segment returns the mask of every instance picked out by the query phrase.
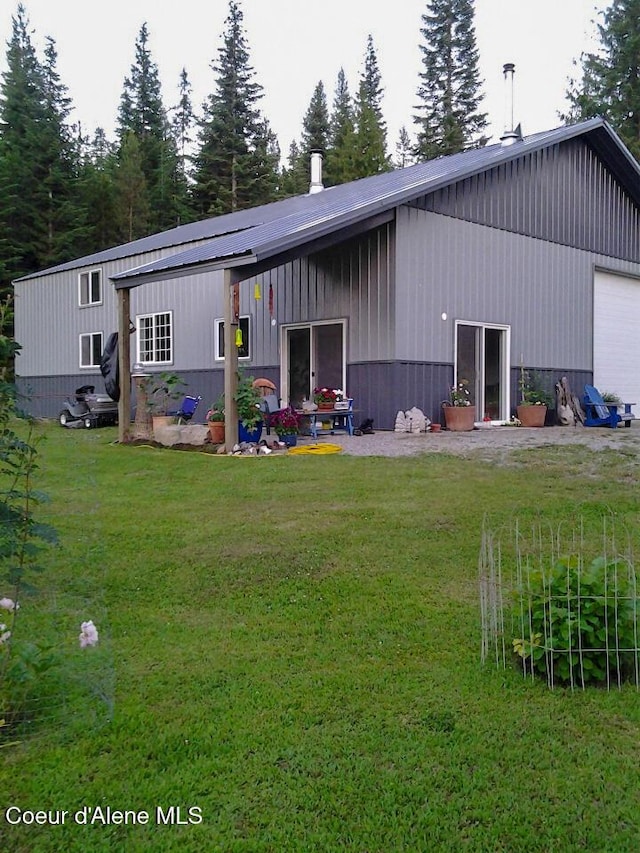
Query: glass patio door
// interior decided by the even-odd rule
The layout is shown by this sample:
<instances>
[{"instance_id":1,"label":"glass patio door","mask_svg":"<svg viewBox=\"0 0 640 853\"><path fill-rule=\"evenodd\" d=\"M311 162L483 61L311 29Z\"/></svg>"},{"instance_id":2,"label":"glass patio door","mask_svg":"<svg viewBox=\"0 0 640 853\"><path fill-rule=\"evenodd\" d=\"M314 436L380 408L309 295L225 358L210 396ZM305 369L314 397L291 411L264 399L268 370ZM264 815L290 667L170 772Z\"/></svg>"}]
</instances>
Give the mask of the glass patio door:
<instances>
[{"instance_id":1,"label":"glass patio door","mask_svg":"<svg viewBox=\"0 0 640 853\"><path fill-rule=\"evenodd\" d=\"M476 412L476 419L480 420L487 415L492 421L505 421L509 419L510 400L509 385L509 327L458 321L456 325L455 384L464 383L468 390Z\"/></svg>"},{"instance_id":2,"label":"glass patio door","mask_svg":"<svg viewBox=\"0 0 640 853\"><path fill-rule=\"evenodd\" d=\"M289 400L293 406L300 408L303 399L312 399L314 387L344 388L346 373L345 350L345 321L284 327L284 355L282 370L283 374L281 382L283 399Z\"/></svg>"}]
</instances>

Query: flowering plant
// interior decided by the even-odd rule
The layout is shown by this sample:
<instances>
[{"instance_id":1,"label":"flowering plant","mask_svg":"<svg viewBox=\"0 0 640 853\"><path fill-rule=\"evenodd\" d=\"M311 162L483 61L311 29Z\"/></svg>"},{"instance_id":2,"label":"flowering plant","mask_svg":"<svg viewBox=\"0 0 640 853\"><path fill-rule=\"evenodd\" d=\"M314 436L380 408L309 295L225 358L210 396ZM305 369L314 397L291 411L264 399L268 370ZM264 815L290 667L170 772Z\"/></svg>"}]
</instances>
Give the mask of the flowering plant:
<instances>
[{"instance_id":1,"label":"flowering plant","mask_svg":"<svg viewBox=\"0 0 640 853\"><path fill-rule=\"evenodd\" d=\"M333 404L338 400L342 400L343 392L339 389L331 389L326 387L318 388L320 387L314 389L314 401L316 404L325 403L329 403Z\"/></svg>"},{"instance_id":2,"label":"flowering plant","mask_svg":"<svg viewBox=\"0 0 640 853\"><path fill-rule=\"evenodd\" d=\"M462 379L457 385L453 385L450 390L450 401L452 406L459 407L468 407L472 405L470 397L470 392L468 388L469 383L467 379Z\"/></svg>"},{"instance_id":3,"label":"flowering plant","mask_svg":"<svg viewBox=\"0 0 640 853\"><path fill-rule=\"evenodd\" d=\"M225 422L224 395L221 395L214 403L212 403L206 417L208 422Z\"/></svg>"},{"instance_id":4,"label":"flowering plant","mask_svg":"<svg viewBox=\"0 0 640 853\"><path fill-rule=\"evenodd\" d=\"M550 394L543 389L538 375L534 373L533 375L521 365L520 370L520 376L518 382L521 400L521 405L528 405L547 406L551 405Z\"/></svg>"},{"instance_id":5,"label":"flowering plant","mask_svg":"<svg viewBox=\"0 0 640 853\"><path fill-rule=\"evenodd\" d=\"M291 406L274 413L270 416L270 426L273 427L278 436L287 435L295 435L299 432L300 417Z\"/></svg>"}]
</instances>

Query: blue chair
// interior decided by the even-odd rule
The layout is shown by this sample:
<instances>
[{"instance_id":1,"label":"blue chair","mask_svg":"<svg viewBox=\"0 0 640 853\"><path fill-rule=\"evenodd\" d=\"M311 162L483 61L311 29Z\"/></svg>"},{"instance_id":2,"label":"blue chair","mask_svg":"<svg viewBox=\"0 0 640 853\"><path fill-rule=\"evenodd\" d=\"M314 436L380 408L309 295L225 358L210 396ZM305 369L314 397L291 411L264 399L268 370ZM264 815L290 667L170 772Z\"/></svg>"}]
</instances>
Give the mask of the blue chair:
<instances>
[{"instance_id":1,"label":"blue chair","mask_svg":"<svg viewBox=\"0 0 640 853\"><path fill-rule=\"evenodd\" d=\"M585 411L585 426L599 426L604 427L617 428L618 424L622 419L618 413L616 404L606 404L600 393L594 386L587 384L584 388L583 406Z\"/></svg>"},{"instance_id":2,"label":"blue chair","mask_svg":"<svg viewBox=\"0 0 640 853\"><path fill-rule=\"evenodd\" d=\"M169 412L168 414L176 417L178 423L187 423L192 419L195 412L201 399L201 395L196 397L187 395L184 398L180 407L177 411Z\"/></svg>"}]
</instances>

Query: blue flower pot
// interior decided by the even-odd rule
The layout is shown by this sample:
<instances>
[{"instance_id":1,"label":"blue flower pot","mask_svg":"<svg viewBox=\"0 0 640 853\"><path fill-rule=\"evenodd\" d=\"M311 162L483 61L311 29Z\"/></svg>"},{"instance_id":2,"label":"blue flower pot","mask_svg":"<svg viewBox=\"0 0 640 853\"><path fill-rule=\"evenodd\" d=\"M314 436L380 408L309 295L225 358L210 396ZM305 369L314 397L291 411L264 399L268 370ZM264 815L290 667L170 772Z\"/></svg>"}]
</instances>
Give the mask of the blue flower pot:
<instances>
[{"instance_id":1,"label":"blue flower pot","mask_svg":"<svg viewBox=\"0 0 640 853\"><path fill-rule=\"evenodd\" d=\"M297 445L297 434L285 434L280 437L280 441L281 441L288 447L293 447Z\"/></svg>"},{"instance_id":2,"label":"blue flower pot","mask_svg":"<svg viewBox=\"0 0 640 853\"><path fill-rule=\"evenodd\" d=\"M261 436L263 425L261 420L252 431L248 429L239 420L238 429L238 434L239 442L258 443Z\"/></svg>"}]
</instances>

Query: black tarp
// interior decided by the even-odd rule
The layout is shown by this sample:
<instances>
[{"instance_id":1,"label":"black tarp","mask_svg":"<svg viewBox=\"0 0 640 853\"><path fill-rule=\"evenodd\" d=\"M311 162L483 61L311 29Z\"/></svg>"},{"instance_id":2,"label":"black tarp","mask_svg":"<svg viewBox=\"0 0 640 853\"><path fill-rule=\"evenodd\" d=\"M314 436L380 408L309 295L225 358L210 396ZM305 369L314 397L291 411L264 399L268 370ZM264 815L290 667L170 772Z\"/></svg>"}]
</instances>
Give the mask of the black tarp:
<instances>
[{"instance_id":1,"label":"black tarp","mask_svg":"<svg viewBox=\"0 0 640 853\"><path fill-rule=\"evenodd\" d=\"M114 332L109 337L102 355L100 367L101 373L104 379L106 392L115 402L119 401L120 394L118 352L118 333Z\"/></svg>"}]
</instances>

